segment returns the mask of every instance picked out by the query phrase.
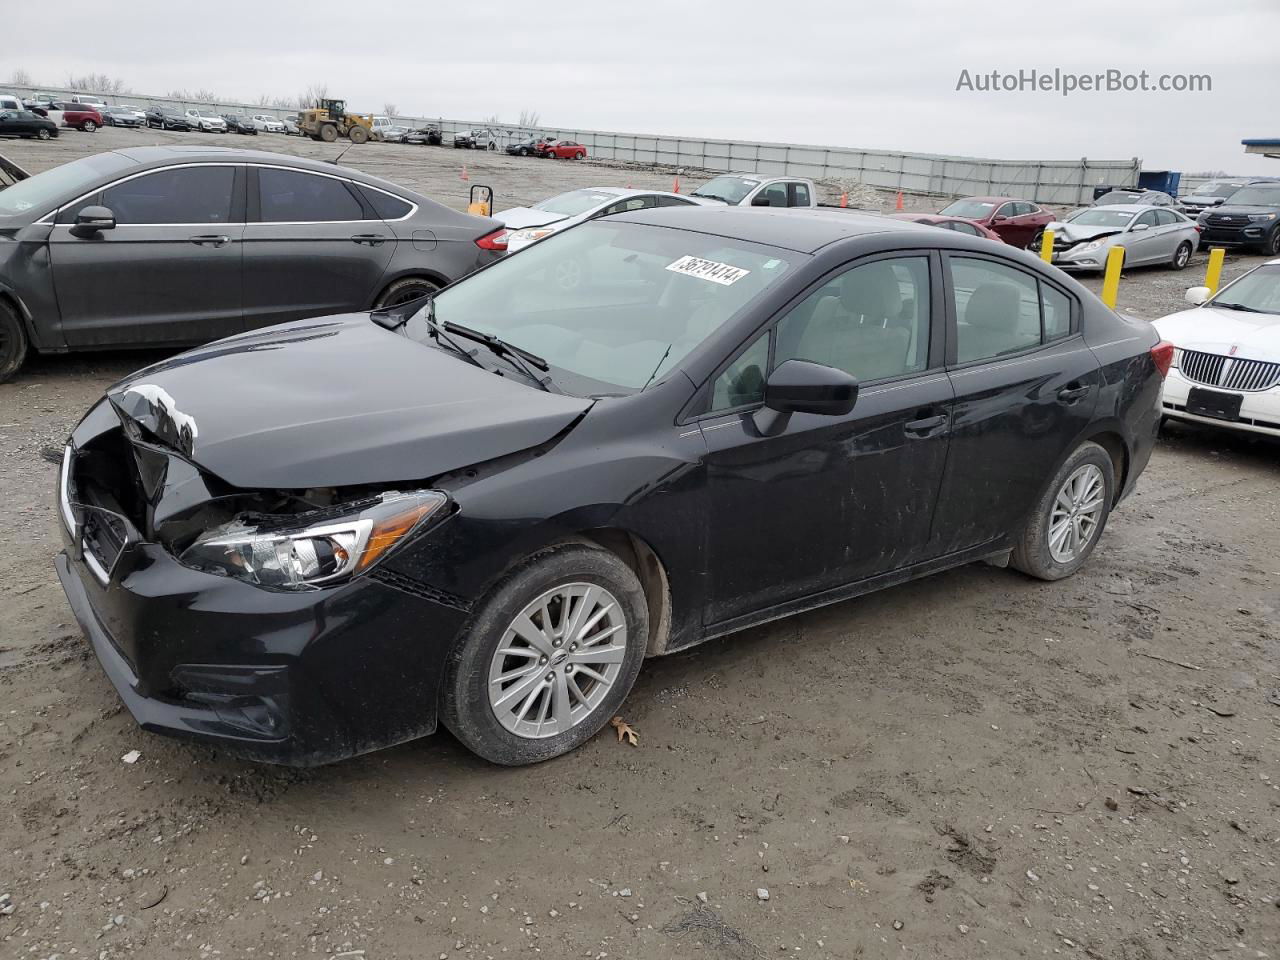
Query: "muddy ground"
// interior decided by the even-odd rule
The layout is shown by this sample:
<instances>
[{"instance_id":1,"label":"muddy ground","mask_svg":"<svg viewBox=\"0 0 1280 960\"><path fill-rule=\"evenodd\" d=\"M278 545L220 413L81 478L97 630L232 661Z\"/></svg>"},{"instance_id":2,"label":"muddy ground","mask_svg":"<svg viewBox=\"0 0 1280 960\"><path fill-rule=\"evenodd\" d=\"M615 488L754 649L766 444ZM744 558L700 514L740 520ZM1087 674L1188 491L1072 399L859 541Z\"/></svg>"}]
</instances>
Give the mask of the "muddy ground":
<instances>
[{"instance_id":1,"label":"muddy ground","mask_svg":"<svg viewBox=\"0 0 1280 960\"><path fill-rule=\"evenodd\" d=\"M574 755L529 769L498 769L473 758L446 734L327 768L300 772L253 765L137 730L77 630L51 567L59 543L52 498L55 467L44 458L108 383L154 355L40 358L0 392L0 740L0 956L17 958L466 957L639 958L934 957L958 960L1059 955L1131 960L1280 957L1280 526L1278 444L1190 428L1167 430L1135 495L1116 512L1091 563L1072 580L1047 585L977 565L729 637L646 666L626 708L641 745L630 749L604 734ZM667 175L476 154L468 173L521 202L582 183L656 183ZM358 164L457 203L459 154L449 149L368 145ZM1202 258L1186 272L1132 271L1121 304L1147 318L1177 309L1182 290L1203 275ZM3 150L33 169L145 135L105 131L93 137L69 133L55 144L5 144ZM265 135L244 144L315 152L319 146ZM1230 257L1230 276L1257 261Z\"/></svg>"}]
</instances>

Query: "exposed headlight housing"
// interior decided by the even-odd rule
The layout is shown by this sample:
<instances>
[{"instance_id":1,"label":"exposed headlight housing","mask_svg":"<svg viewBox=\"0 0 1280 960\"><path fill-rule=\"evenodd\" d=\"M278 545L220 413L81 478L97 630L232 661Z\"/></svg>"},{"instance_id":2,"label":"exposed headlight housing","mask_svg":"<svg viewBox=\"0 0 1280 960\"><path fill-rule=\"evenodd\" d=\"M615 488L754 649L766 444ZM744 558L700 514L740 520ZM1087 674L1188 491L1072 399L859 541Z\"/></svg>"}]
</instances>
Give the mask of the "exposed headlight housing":
<instances>
[{"instance_id":1,"label":"exposed headlight housing","mask_svg":"<svg viewBox=\"0 0 1280 960\"><path fill-rule=\"evenodd\" d=\"M556 232L554 228L545 227L541 228L536 228L517 230L510 234L508 240L509 243L529 243L550 235Z\"/></svg>"},{"instance_id":2,"label":"exposed headlight housing","mask_svg":"<svg viewBox=\"0 0 1280 960\"><path fill-rule=\"evenodd\" d=\"M449 498L440 491L426 490L406 493L389 492L372 499L350 514L305 523L297 516L259 516L233 520L209 530L179 556L180 563L199 570L234 577L263 587L292 590L315 589L337 583L367 570L447 504Z\"/></svg>"}]
</instances>

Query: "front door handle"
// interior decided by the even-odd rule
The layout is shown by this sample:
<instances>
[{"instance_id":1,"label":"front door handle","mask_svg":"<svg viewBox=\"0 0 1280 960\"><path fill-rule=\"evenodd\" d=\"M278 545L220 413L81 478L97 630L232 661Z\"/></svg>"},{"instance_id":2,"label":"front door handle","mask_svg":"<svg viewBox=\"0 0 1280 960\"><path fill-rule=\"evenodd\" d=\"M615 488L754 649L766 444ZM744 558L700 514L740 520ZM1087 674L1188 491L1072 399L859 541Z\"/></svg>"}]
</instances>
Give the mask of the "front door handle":
<instances>
[{"instance_id":1,"label":"front door handle","mask_svg":"<svg viewBox=\"0 0 1280 960\"><path fill-rule=\"evenodd\" d=\"M904 430L907 435L914 438L924 438L936 434L947 426L949 419L946 414L938 414L907 422L904 426Z\"/></svg>"},{"instance_id":2,"label":"front door handle","mask_svg":"<svg viewBox=\"0 0 1280 960\"><path fill-rule=\"evenodd\" d=\"M189 238L190 242L197 245L211 245L215 247L220 247L230 242L231 238L226 235L197 235Z\"/></svg>"},{"instance_id":3,"label":"front door handle","mask_svg":"<svg viewBox=\"0 0 1280 960\"><path fill-rule=\"evenodd\" d=\"M358 244L368 244L372 246L380 245L385 242L387 238L383 235L371 234L354 235L349 239Z\"/></svg>"},{"instance_id":4,"label":"front door handle","mask_svg":"<svg viewBox=\"0 0 1280 960\"><path fill-rule=\"evenodd\" d=\"M1068 385L1058 392L1057 396L1059 400L1068 405L1073 405L1086 397L1090 391L1090 387L1086 385L1075 383Z\"/></svg>"}]
</instances>

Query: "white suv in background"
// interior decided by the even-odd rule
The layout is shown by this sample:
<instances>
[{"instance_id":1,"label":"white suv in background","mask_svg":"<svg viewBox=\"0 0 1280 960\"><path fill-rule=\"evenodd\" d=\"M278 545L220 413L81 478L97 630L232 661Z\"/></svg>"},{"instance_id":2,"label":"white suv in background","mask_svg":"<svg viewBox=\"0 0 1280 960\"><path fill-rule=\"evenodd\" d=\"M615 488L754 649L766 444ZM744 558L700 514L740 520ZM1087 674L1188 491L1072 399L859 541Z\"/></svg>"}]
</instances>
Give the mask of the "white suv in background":
<instances>
[{"instance_id":1,"label":"white suv in background","mask_svg":"<svg viewBox=\"0 0 1280 960\"><path fill-rule=\"evenodd\" d=\"M185 116L192 129L203 132L210 132L227 133L227 122L221 117L210 112L193 109L186 109Z\"/></svg>"},{"instance_id":2,"label":"white suv in background","mask_svg":"<svg viewBox=\"0 0 1280 960\"><path fill-rule=\"evenodd\" d=\"M256 128L261 131L276 133L287 133L287 128L283 121L273 116L262 114L251 116L251 120Z\"/></svg>"}]
</instances>

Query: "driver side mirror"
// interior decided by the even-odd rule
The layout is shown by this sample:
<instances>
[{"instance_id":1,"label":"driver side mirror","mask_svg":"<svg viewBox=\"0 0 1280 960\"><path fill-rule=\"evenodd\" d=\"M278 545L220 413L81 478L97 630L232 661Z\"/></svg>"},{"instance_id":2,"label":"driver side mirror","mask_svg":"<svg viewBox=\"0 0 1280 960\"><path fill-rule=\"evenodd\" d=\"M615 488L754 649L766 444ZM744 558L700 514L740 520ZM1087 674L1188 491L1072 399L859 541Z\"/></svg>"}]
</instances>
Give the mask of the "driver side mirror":
<instances>
[{"instance_id":1,"label":"driver side mirror","mask_svg":"<svg viewBox=\"0 0 1280 960\"><path fill-rule=\"evenodd\" d=\"M116 223L113 212L104 206L88 206L83 208L78 212L75 223L70 229L70 233L77 238L87 239L97 235L100 231L115 229Z\"/></svg>"},{"instance_id":2,"label":"driver side mirror","mask_svg":"<svg viewBox=\"0 0 1280 960\"><path fill-rule=\"evenodd\" d=\"M802 360L787 360L777 366L766 381L764 389L764 404L767 408L784 413L807 413L836 416L845 415L854 408L859 388L857 378L837 368Z\"/></svg>"},{"instance_id":3,"label":"driver side mirror","mask_svg":"<svg viewBox=\"0 0 1280 960\"><path fill-rule=\"evenodd\" d=\"M1007 222L1010 218L1006 215L1002 214L998 214L993 218L992 223L1000 223Z\"/></svg>"},{"instance_id":4,"label":"driver side mirror","mask_svg":"<svg viewBox=\"0 0 1280 960\"><path fill-rule=\"evenodd\" d=\"M1185 293L1184 298L1186 302L1198 306L1203 305L1211 297L1211 291L1209 287L1205 286L1196 286L1188 289Z\"/></svg>"},{"instance_id":5,"label":"driver side mirror","mask_svg":"<svg viewBox=\"0 0 1280 960\"><path fill-rule=\"evenodd\" d=\"M1132 232L1138 232L1145 231L1150 229L1150 225L1145 223L1137 224L1130 228Z\"/></svg>"},{"instance_id":6,"label":"driver side mirror","mask_svg":"<svg viewBox=\"0 0 1280 960\"><path fill-rule=\"evenodd\" d=\"M751 206L758 206L765 207L770 206L770 199L765 193L760 193L753 197L750 203Z\"/></svg>"}]
</instances>

